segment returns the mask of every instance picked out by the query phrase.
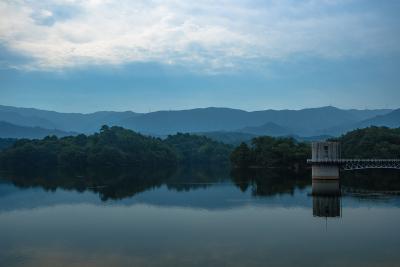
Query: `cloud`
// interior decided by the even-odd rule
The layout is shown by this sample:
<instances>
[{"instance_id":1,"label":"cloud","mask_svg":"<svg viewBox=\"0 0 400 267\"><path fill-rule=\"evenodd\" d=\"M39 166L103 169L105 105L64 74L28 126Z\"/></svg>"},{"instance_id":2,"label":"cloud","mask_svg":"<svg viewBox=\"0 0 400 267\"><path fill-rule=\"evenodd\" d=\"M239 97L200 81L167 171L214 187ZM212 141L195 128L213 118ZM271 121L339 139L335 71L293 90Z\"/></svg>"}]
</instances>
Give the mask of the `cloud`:
<instances>
[{"instance_id":1,"label":"cloud","mask_svg":"<svg viewBox=\"0 0 400 267\"><path fill-rule=\"evenodd\" d=\"M19 67L30 69L62 69L86 65L106 64L117 65L134 62L158 62L164 64L176 64L207 71L213 71L240 68L244 65L252 65L256 62L274 60L286 60L297 55L308 55L325 58L338 58L361 55L397 51L398 47L394 27L389 27L384 15L373 9L360 8L365 1L326 0L322 1L310 0L295 1L288 0L198 1L172 0L168 1L121 0L117 1L105 0L57 0L31 1L0 1L0 44L12 52L33 58L30 62Z\"/></svg>"}]
</instances>

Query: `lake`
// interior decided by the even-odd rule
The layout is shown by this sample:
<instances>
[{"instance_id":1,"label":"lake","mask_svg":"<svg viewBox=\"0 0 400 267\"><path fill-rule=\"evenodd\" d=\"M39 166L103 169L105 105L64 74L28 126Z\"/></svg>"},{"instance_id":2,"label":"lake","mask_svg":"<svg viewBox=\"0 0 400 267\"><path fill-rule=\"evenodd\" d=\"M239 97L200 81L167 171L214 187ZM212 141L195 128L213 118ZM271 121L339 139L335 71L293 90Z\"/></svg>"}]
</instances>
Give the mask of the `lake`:
<instances>
[{"instance_id":1,"label":"lake","mask_svg":"<svg viewBox=\"0 0 400 267\"><path fill-rule=\"evenodd\" d=\"M307 172L301 174L275 170L262 172L232 172L223 168L191 168L186 170L159 172L116 173L79 175L57 174L1 175L0 188L0 266L244 266L400 266L400 197L397 193L400 188L400 174L394 171L378 171L348 172L341 176L341 196L311 196L311 174Z\"/></svg>"}]
</instances>

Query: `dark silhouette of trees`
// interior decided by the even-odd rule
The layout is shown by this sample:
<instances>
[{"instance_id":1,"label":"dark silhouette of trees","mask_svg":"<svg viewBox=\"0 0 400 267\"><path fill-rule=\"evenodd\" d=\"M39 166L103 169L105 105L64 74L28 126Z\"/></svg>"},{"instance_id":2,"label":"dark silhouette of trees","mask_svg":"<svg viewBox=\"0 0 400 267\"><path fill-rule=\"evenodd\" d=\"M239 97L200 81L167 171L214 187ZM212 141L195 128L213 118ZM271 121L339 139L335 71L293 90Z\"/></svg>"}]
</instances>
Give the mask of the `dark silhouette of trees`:
<instances>
[{"instance_id":1,"label":"dark silhouette of trees","mask_svg":"<svg viewBox=\"0 0 400 267\"><path fill-rule=\"evenodd\" d=\"M186 164L202 164L225 163L229 161L229 155L232 150L231 146L215 141L203 136L184 134L171 135L164 140L144 135L116 126L110 127L103 125L98 133L87 136L83 134L60 138L49 136L41 140L20 139L11 146L0 153L0 164L3 169L17 171L39 169L67 169L82 172L88 169L111 168L158 168L174 166L179 163Z\"/></svg>"},{"instance_id":2,"label":"dark silhouette of trees","mask_svg":"<svg viewBox=\"0 0 400 267\"><path fill-rule=\"evenodd\" d=\"M342 157L345 158L400 158L400 128L393 129L385 127L377 127L373 126L367 128L354 130L345 134L338 138L332 140L341 142Z\"/></svg>"},{"instance_id":3,"label":"dark silhouette of trees","mask_svg":"<svg viewBox=\"0 0 400 267\"><path fill-rule=\"evenodd\" d=\"M179 162L186 164L216 164L225 163L229 162L229 156L232 150L231 146L211 139L204 136L195 135L179 133L175 135L171 135L166 138L165 143L174 149L178 157Z\"/></svg>"},{"instance_id":4,"label":"dark silhouette of trees","mask_svg":"<svg viewBox=\"0 0 400 267\"><path fill-rule=\"evenodd\" d=\"M0 151L12 146L17 140L18 139L10 138L0 138Z\"/></svg>"},{"instance_id":5,"label":"dark silhouette of trees","mask_svg":"<svg viewBox=\"0 0 400 267\"><path fill-rule=\"evenodd\" d=\"M82 135L59 138L52 136L48 136L41 140L31 140L23 139L19 140L11 147L3 151L0 156L0 161L3 168L17 171L27 169L53 169L57 168L72 169L78 171L82 171L88 168L106 168L139 167L172 166L177 163L177 156L173 150L160 139L142 135L120 127L113 127L103 126L99 132L89 136Z\"/></svg>"},{"instance_id":6,"label":"dark silhouette of trees","mask_svg":"<svg viewBox=\"0 0 400 267\"><path fill-rule=\"evenodd\" d=\"M230 159L233 164L233 165L238 166L243 168L247 168L252 162L252 152L246 143L242 142L232 153L231 152Z\"/></svg>"},{"instance_id":7,"label":"dark silhouette of trees","mask_svg":"<svg viewBox=\"0 0 400 267\"><path fill-rule=\"evenodd\" d=\"M310 146L306 143L298 142L292 138L277 138L266 136L253 138L252 140L250 148L244 143L237 147L232 153L230 158L233 165L240 168L254 167L269 168L298 168L306 165L306 160L310 155Z\"/></svg>"}]
</instances>

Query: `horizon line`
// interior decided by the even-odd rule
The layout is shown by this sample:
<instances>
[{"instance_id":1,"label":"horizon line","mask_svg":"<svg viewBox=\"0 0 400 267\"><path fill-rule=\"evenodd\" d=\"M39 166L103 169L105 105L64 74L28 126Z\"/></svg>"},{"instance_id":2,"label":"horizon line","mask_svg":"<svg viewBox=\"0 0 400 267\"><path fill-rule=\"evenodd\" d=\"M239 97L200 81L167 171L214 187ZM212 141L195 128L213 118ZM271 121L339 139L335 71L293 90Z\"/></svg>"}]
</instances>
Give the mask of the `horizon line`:
<instances>
[{"instance_id":1,"label":"horizon line","mask_svg":"<svg viewBox=\"0 0 400 267\"><path fill-rule=\"evenodd\" d=\"M399 109L399 107L395 108L394 107L388 108L389 107L373 108L362 108L364 109L356 108L341 108L336 106L330 105L310 107L300 108L296 109L296 108L292 109L288 108L284 109L272 109L274 108L267 109L251 110L247 110L239 108L228 107L218 106L211 106L190 108L176 109L163 109L152 111L150 108L149 112L139 112L131 110L101 110L89 112L83 112L75 111L77 112L65 111L53 110L35 107L28 107L16 106L0 104L1 107L15 108L28 109L33 109L41 111L45 111L52 112L70 114L81 114L85 115L103 112L116 112L120 113L127 112L131 112L137 114L147 114L159 112L174 112L195 110L202 109L227 109L240 111L247 112L252 113L250 112L273 111L298 111L311 109L332 108L348 111L349 110L357 110L361 111L374 110L394 110Z\"/></svg>"}]
</instances>

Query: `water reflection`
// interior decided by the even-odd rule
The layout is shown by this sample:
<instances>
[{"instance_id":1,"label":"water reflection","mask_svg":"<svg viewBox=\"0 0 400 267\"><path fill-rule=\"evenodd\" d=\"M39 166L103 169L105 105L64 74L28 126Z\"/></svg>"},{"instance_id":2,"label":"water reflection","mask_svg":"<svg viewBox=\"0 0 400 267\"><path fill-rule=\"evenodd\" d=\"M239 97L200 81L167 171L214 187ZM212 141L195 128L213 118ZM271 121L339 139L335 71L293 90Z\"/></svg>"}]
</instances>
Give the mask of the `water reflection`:
<instances>
[{"instance_id":1,"label":"water reflection","mask_svg":"<svg viewBox=\"0 0 400 267\"><path fill-rule=\"evenodd\" d=\"M359 266L396 266L400 260L400 233L397 228L400 223L400 197L394 197L380 201L375 198L361 199L346 192L345 188L364 188L370 190L373 178L356 173L346 173L341 178L341 184L321 183L311 184L311 172L293 172L286 170L263 170L233 171L223 168L202 167L176 170L168 170L88 173L84 175L59 174L2 175L9 179L0 184L0 266L268 266L313 266L317 262L326 262L328 254L332 266L354 265ZM395 188L400 182L396 173L381 172L377 177L382 184L393 184L385 189ZM329 220L329 231L326 231L328 218L340 218ZM338 190L344 194L338 195Z\"/></svg>"},{"instance_id":2,"label":"water reflection","mask_svg":"<svg viewBox=\"0 0 400 267\"><path fill-rule=\"evenodd\" d=\"M339 196L341 193L340 184L340 180L336 179L338 180L312 180L312 193L313 195L326 196Z\"/></svg>"},{"instance_id":3,"label":"water reflection","mask_svg":"<svg viewBox=\"0 0 400 267\"><path fill-rule=\"evenodd\" d=\"M120 171L112 170L92 171L84 174L62 173L21 173L17 174L7 173L0 174L0 178L5 179L20 188L35 188L39 187L45 190L54 192L58 189L69 190L80 192L90 191L98 194L102 201L119 200L132 197L140 193L166 186L169 191L186 192L193 190L204 189L221 183L232 183L243 193L248 192L255 197L266 197L285 194L293 195L296 190L304 190L311 185L311 196L340 196L343 192L347 194L352 191L363 192L374 192L393 193L400 192L400 172L387 170L373 170L341 173L340 179L310 179L310 170L296 172L284 169L271 169L265 170L261 169L249 170L231 170L229 166L192 166L187 168L173 169L139 170Z\"/></svg>"},{"instance_id":4,"label":"water reflection","mask_svg":"<svg viewBox=\"0 0 400 267\"><path fill-rule=\"evenodd\" d=\"M326 180L320 179L313 179L312 182L313 207L313 217L341 217L341 194L340 183L339 179L330 179Z\"/></svg>"},{"instance_id":5,"label":"water reflection","mask_svg":"<svg viewBox=\"0 0 400 267\"><path fill-rule=\"evenodd\" d=\"M161 187L162 185L166 185L169 190L184 191L192 190L200 188L205 188L211 185L225 180L229 180L229 170L228 166L215 166L211 168L203 166L199 167L176 169L167 169L143 170L139 169L121 170L95 170L82 174L60 172L18 173L3 173L1 176L6 180L21 188L27 188L40 187L48 191L56 191L57 189L74 190L81 192L89 191L97 193L102 201L113 200L119 200L135 196L136 194Z\"/></svg>"},{"instance_id":6,"label":"water reflection","mask_svg":"<svg viewBox=\"0 0 400 267\"><path fill-rule=\"evenodd\" d=\"M235 184L244 192L249 189L253 196L259 196L263 197L272 196L278 194L288 194L293 195L296 189L303 189L310 185L310 172L306 170L299 172L298 170L297 172L285 169L255 169L253 170L235 170L231 172L231 177Z\"/></svg>"},{"instance_id":7,"label":"water reflection","mask_svg":"<svg viewBox=\"0 0 400 267\"><path fill-rule=\"evenodd\" d=\"M400 172L393 170L360 170L356 171L343 172L335 179L312 179L313 212L313 216L318 217L341 217L341 208L342 196L350 196L354 198L370 199L385 198L395 195L400 195Z\"/></svg>"},{"instance_id":8,"label":"water reflection","mask_svg":"<svg viewBox=\"0 0 400 267\"><path fill-rule=\"evenodd\" d=\"M318 217L340 217L341 215L341 198L338 196L313 196L313 216Z\"/></svg>"}]
</instances>

